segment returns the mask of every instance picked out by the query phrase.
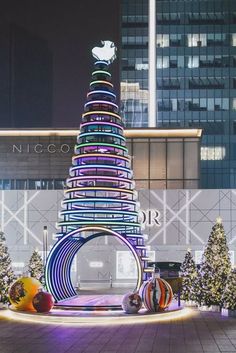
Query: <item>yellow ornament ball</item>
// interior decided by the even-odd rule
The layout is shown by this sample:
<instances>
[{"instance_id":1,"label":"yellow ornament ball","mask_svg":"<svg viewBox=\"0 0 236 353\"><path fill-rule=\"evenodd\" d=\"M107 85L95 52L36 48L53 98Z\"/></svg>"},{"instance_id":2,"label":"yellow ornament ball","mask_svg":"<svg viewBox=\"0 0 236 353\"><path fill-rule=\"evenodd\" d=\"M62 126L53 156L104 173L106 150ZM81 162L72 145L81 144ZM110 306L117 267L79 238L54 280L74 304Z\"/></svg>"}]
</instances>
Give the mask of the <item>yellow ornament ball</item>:
<instances>
[{"instance_id":1,"label":"yellow ornament ball","mask_svg":"<svg viewBox=\"0 0 236 353\"><path fill-rule=\"evenodd\" d=\"M39 288L43 285L36 279L32 277L22 277L15 281L11 286L9 290L9 299L13 307L18 310L25 311L35 311L34 307L33 306L32 301L34 297L38 292Z\"/></svg>"}]
</instances>

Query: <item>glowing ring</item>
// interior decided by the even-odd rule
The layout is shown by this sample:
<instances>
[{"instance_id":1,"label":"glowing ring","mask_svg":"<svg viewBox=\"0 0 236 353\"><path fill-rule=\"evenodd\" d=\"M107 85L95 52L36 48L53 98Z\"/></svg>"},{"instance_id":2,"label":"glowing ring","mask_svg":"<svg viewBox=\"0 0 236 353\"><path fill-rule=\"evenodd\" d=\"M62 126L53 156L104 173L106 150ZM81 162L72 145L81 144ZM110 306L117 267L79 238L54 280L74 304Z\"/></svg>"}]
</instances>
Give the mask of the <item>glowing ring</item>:
<instances>
[{"instance_id":1,"label":"glowing ring","mask_svg":"<svg viewBox=\"0 0 236 353\"><path fill-rule=\"evenodd\" d=\"M114 103L109 101L99 100L93 100L91 101L90 101L86 103L85 103L84 107L86 107L90 105L102 104L109 105L110 105L116 108L117 109L118 109L118 105Z\"/></svg>"},{"instance_id":2,"label":"glowing ring","mask_svg":"<svg viewBox=\"0 0 236 353\"><path fill-rule=\"evenodd\" d=\"M112 112L102 111L90 111L88 112L87 112L83 114L82 113L82 117L84 117L88 115L93 115L95 114L113 116L121 120L121 117L117 114Z\"/></svg>"},{"instance_id":3,"label":"glowing ring","mask_svg":"<svg viewBox=\"0 0 236 353\"><path fill-rule=\"evenodd\" d=\"M124 130L123 126L121 125L115 124L117 123L105 122L97 121L93 122L95 121L89 121L91 122L82 123L80 127L81 128L85 126L95 125L93 126L100 125L113 126L118 128L119 129Z\"/></svg>"},{"instance_id":4,"label":"glowing ring","mask_svg":"<svg viewBox=\"0 0 236 353\"><path fill-rule=\"evenodd\" d=\"M94 71L93 70L92 75L99 74L100 73L105 74L111 77L111 73L107 71L99 70L95 70L97 71Z\"/></svg>"},{"instance_id":5,"label":"glowing ring","mask_svg":"<svg viewBox=\"0 0 236 353\"><path fill-rule=\"evenodd\" d=\"M87 95L87 97L93 94L105 94L110 95L116 99L116 95L113 93L109 91L103 90L92 90L94 91L90 91Z\"/></svg>"},{"instance_id":6,"label":"glowing ring","mask_svg":"<svg viewBox=\"0 0 236 353\"><path fill-rule=\"evenodd\" d=\"M97 146L104 146L113 147L117 149L121 149L127 152L128 152L128 148L127 148L123 146L113 144L105 143L95 142L97 143L83 143L82 145L82 143L75 146L76 149L86 147L95 146L99 147Z\"/></svg>"},{"instance_id":7,"label":"glowing ring","mask_svg":"<svg viewBox=\"0 0 236 353\"><path fill-rule=\"evenodd\" d=\"M76 253L68 251L71 246L71 242L78 242L78 248L77 253L84 244L93 239L97 237L104 236L104 233L110 235L116 236L118 238L127 245L134 257L136 262L138 272L138 276L136 286L136 291L141 287L143 271L142 266L142 261L135 248L131 243L118 233L110 229L104 227L94 226L91 227L86 227L69 232L60 239L57 242L52 249L47 259L45 270L45 276L47 289L49 290L56 300L61 300L77 294L75 290L71 291L71 265L74 257ZM91 235L86 238L80 239L83 241L77 240L73 241L73 236L86 231L99 231L103 233L96 233ZM70 261L66 263L65 258L62 257L61 254L62 249L67 249L65 250L70 258ZM57 272L55 274L54 269L57 268ZM69 282L66 281L66 278L69 278ZM59 267L55 267L59 263ZM55 280L57 284L55 287Z\"/></svg>"},{"instance_id":8,"label":"glowing ring","mask_svg":"<svg viewBox=\"0 0 236 353\"><path fill-rule=\"evenodd\" d=\"M122 192L126 193L135 194L135 191L133 190L125 189L121 188L103 187L97 187L91 186L93 187L78 187L67 189L66 188L65 193L69 193L77 191L86 191L84 190L91 191L105 191L118 192Z\"/></svg>"},{"instance_id":9,"label":"glowing ring","mask_svg":"<svg viewBox=\"0 0 236 353\"><path fill-rule=\"evenodd\" d=\"M76 155L72 157L72 162L79 159L84 158L90 159L94 157L102 157L104 159L110 158L115 159L124 160L128 162L130 162L130 158L128 157L113 154L103 153L83 153L85 154Z\"/></svg>"},{"instance_id":10,"label":"glowing ring","mask_svg":"<svg viewBox=\"0 0 236 353\"><path fill-rule=\"evenodd\" d=\"M112 87L113 89L113 84L107 81L101 80L95 80L97 81L93 81L90 83L90 87L91 86L95 84L106 84Z\"/></svg>"},{"instance_id":11,"label":"glowing ring","mask_svg":"<svg viewBox=\"0 0 236 353\"><path fill-rule=\"evenodd\" d=\"M122 140L124 141L126 140L124 136L111 132L106 132L100 131L98 132L92 132L80 133L79 139L80 138L82 138L87 136L102 135L111 136L109 137L113 136L117 137L117 138Z\"/></svg>"}]
</instances>

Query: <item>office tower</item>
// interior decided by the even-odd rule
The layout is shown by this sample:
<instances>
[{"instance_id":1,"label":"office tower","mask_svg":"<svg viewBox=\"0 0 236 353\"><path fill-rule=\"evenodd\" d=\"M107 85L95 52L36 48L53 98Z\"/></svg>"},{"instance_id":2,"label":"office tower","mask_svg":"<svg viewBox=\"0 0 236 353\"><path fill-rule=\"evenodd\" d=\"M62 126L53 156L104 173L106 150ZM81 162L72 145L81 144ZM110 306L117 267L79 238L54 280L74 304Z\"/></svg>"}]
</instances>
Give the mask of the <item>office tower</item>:
<instances>
[{"instance_id":1,"label":"office tower","mask_svg":"<svg viewBox=\"0 0 236 353\"><path fill-rule=\"evenodd\" d=\"M203 136L201 146L201 188L236 188L236 182L236 11L236 2L232 0L181 0L175 1L167 0L122 0L122 52L121 75L121 93L122 113L126 118L126 127L139 127L154 126L162 128L185 127L203 127Z\"/></svg>"}]
</instances>

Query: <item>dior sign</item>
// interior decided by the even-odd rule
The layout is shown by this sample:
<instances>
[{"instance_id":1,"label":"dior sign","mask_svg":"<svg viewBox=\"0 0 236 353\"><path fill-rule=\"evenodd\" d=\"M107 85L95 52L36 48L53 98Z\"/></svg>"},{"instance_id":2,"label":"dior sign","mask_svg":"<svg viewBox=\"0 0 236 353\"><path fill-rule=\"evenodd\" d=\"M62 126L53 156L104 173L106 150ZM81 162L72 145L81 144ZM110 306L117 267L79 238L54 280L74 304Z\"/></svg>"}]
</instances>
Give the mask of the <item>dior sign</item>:
<instances>
[{"instance_id":1,"label":"dior sign","mask_svg":"<svg viewBox=\"0 0 236 353\"><path fill-rule=\"evenodd\" d=\"M153 227L154 226L159 227L161 226L160 217L160 213L158 210L152 209L148 209L146 210L142 210L139 212L140 222L144 225L149 227Z\"/></svg>"},{"instance_id":2,"label":"dior sign","mask_svg":"<svg viewBox=\"0 0 236 353\"><path fill-rule=\"evenodd\" d=\"M13 144L12 147L12 152L15 153L38 153L36 154L45 153L51 153L49 154L56 153L67 153L71 152L72 147L70 145L66 144L57 145L53 143L44 145L45 144L38 143L38 144L31 145L33 144Z\"/></svg>"}]
</instances>

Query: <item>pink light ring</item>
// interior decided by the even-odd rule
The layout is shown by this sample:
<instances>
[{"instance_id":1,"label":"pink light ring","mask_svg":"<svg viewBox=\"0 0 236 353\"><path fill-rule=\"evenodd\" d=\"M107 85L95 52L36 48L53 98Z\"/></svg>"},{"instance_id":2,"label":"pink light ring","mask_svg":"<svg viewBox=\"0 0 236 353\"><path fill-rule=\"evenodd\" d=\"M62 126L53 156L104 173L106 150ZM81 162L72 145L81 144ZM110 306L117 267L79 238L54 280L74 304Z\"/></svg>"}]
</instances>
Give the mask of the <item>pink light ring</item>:
<instances>
[{"instance_id":1,"label":"pink light ring","mask_svg":"<svg viewBox=\"0 0 236 353\"><path fill-rule=\"evenodd\" d=\"M70 176L74 171L87 171L91 172L93 170L102 170L104 169L110 171L115 171L113 170L119 171L123 171L129 174L130 174L131 177L133 177L133 171L128 168L124 167L116 166L104 165L93 164L89 165L82 165L70 167L69 172L70 172Z\"/></svg>"},{"instance_id":2,"label":"pink light ring","mask_svg":"<svg viewBox=\"0 0 236 353\"><path fill-rule=\"evenodd\" d=\"M89 160L96 158L104 160L109 160L111 159L115 161L116 159L121 160L126 162L130 162L130 158L129 157L125 157L118 155L113 155L98 153L93 153L89 154L85 154L75 155L72 157L72 162L80 159Z\"/></svg>"},{"instance_id":3,"label":"pink light ring","mask_svg":"<svg viewBox=\"0 0 236 353\"><path fill-rule=\"evenodd\" d=\"M115 98L113 99L116 99L116 95L112 92L105 90L92 90L94 91L90 91L87 95L87 97L88 97L93 94L106 94L111 96Z\"/></svg>"},{"instance_id":4,"label":"pink light ring","mask_svg":"<svg viewBox=\"0 0 236 353\"><path fill-rule=\"evenodd\" d=\"M104 104L111 105L118 109L118 105L112 102L103 100L93 100L88 102L86 103L85 103L84 107L86 107L92 104Z\"/></svg>"},{"instance_id":5,"label":"pink light ring","mask_svg":"<svg viewBox=\"0 0 236 353\"><path fill-rule=\"evenodd\" d=\"M119 129L124 130L124 127L121 125L119 125L115 123L109 122L93 121L91 122L81 123L81 128L85 126L96 125L94 126L99 125L104 125L117 127Z\"/></svg>"},{"instance_id":6,"label":"pink light ring","mask_svg":"<svg viewBox=\"0 0 236 353\"><path fill-rule=\"evenodd\" d=\"M125 182L131 184L132 184L133 180L129 180L131 179L117 177L103 176L93 175L95 176L79 176L68 178L66 180L67 183L75 181L82 181L97 180L101 179L99 180L118 181Z\"/></svg>"},{"instance_id":7,"label":"pink light ring","mask_svg":"<svg viewBox=\"0 0 236 353\"><path fill-rule=\"evenodd\" d=\"M107 216L108 214L115 215L117 215L116 214L120 216L124 215L128 216L137 217L138 215L139 214L135 211L131 211L115 210L111 211L106 209L99 209L93 208L95 209L82 210L84 209L78 210L80 209L72 210L62 210L60 213L60 217L62 217L64 215L77 215L81 213L82 214L82 218L84 218L83 215L87 213L87 214L94 213L100 214L104 214ZM85 218L87 217L86 215Z\"/></svg>"}]
</instances>

